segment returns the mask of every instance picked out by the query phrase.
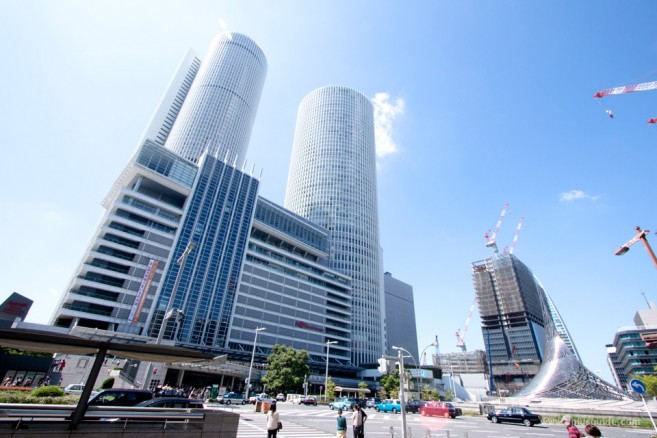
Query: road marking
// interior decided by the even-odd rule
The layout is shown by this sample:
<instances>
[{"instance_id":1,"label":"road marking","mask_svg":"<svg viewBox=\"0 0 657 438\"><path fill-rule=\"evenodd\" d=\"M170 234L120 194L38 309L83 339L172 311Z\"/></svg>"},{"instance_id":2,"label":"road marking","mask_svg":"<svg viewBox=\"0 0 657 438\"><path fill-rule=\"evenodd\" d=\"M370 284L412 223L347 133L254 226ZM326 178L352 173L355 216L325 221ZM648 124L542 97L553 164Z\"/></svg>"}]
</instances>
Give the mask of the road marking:
<instances>
[{"instance_id":1,"label":"road marking","mask_svg":"<svg viewBox=\"0 0 657 438\"><path fill-rule=\"evenodd\" d=\"M287 420L283 422L283 429L277 435L278 438L325 438L334 437L336 433L329 433L306 426ZM267 433L266 426L266 417L257 422L263 424L254 424L254 420L247 421L240 418L237 435L237 438L261 438Z\"/></svg>"}]
</instances>

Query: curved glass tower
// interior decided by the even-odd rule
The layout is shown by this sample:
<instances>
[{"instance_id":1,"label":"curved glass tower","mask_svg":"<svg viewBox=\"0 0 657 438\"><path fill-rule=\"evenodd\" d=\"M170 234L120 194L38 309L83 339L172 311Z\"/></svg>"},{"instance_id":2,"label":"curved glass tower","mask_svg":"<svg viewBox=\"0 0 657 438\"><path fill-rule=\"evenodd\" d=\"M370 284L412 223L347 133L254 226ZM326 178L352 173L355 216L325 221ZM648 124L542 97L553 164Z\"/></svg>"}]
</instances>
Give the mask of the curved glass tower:
<instances>
[{"instance_id":1,"label":"curved glass tower","mask_svg":"<svg viewBox=\"0 0 657 438\"><path fill-rule=\"evenodd\" d=\"M381 299L382 265L380 258L379 245L376 163L373 106L368 98L356 90L340 86L328 86L312 91L302 100L299 109L286 193L285 207L294 212L329 230L330 249L329 253L330 267L352 277L352 362L357 366L376 362L383 352L382 304ZM327 341L332 340L327 332Z\"/></svg>"},{"instance_id":2,"label":"curved glass tower","mask_svg":"<svg viewBox=\"0 0 657 438\"><path fill-rule=\"evenodd\" d=\"M229 162L241 167L244 161L267 70L267 63L264 54L258 45L246 36L236 33L222 33L215 38L192 84L165 145L169 149L189 160L196 162L207 148L209 154L222 160L227 157Z\"/></svg>"}]
</instances>

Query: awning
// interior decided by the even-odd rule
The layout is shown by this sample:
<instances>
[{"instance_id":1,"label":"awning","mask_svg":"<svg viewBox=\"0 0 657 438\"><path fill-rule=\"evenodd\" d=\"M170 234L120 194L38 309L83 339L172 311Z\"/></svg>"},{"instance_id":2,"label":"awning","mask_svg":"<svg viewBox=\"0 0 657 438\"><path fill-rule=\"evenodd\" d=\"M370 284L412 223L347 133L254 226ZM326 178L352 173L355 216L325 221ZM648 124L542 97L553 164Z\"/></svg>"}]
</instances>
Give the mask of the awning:
<instances>
[{"instance_id":1,"label":"awning","mask_svg":"<svg viewBox=\"0 0 657 438\"><path fill-rule=\"evenodd\" d=\"M358 393L369 394L371 391L367 388L353 388L338 386L337 385L334 389L335 392L353 392Z\"/></svg>"},{"instance_id":2,"label":"awning","mask_svg":"<svg viewBox=\"0 0 657 438\"><path fill-rule=\"evenodd\" d=\"M106 349L108 354L128 359L166 363L181 362L198 362L213 359L214 355L185 348L166 345L139 343L130 343L108 342L86 339L70 335L46 331L12 328L14 329L0 329L0 346L38 352L89 355L96 354L101 348Z\"/></svg>"}]
</instances>

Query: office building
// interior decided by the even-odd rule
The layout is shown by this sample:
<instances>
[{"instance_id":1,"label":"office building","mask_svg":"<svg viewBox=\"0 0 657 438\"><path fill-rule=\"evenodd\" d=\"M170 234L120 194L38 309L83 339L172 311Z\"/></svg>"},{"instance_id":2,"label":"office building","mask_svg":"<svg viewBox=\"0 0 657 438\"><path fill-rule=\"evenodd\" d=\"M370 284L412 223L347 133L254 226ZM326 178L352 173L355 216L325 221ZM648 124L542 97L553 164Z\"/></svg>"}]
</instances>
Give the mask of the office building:
<instances>
[{"instance_id":1,"label":"office building","mask_svg":"<svg viewBox=\"0 0 657 438\"><path fill-rule=\"evenodd\" d=\"M352 277L352 362L357 366L376 363L384 349L383 316L383 274L379 240L373 105L367 97L355 90L340 86L327 86L313 91L304 97L299 107L285 201L285 208L329 230L329 256L330 268Z\"/></svg>"},{"instance_id":2,"label":"office building","mask_svg":"<svg viewBox=\"0 0 657 438\"><path fill-rule=\"evenodd\" d=\"M617 330L612 344L607 346L608 354L608 362L616 383L622 388L629 389L628 384L631 376L654 375L657 364L657 308L653 302L649 302L647 309L638 309L634 318L634 326L621 327Z\"/></svg>"},{"instance_id":3,"label":"office building","mask_svg":"<svg viewBox=\"0 0 657 438\"><path fill-rule=\"evenodd\" d=\"M204 238L203 244L225 245L216 240L227 237L242 239L226 245L225 251L236 251L220 259L226 271L213 278L214 284L204 283L204 294L219 292L223 308L223 320L209 321L219 315L202 306L193 310L188 307L185 320L178 312L179 337L186 342L215 345L225 338L231 303L223 300L233 294L239 277L239 269L250 227L257 191L257 181L235 170L235 163L244 159L266 72L266 60L257 45L244 35L223 33L215 39L204 61L200 62L192 52L187 54L173 78L135 153L103 202L106 213L52 317L51 324L63 327L81 326L141 335L152 335L158 331L178 273L177 258L192 238ZM216 249L204 245L192 254L192 259L200 252L218 264ZM210 220L222 220L221 230L210 230ZM160 282L167 268L171 268L163 289L159 291ZM163 294L159 300L159 313L153 313L156 293ZM187 273L179 279L183 289L189 280ZM201 317L196 328L189 327L194 317ZM224 211L220 212L212 201L223 203ZM206 159L199 170L199 161L203 155ZM200 269L190 262L186 267ZM171 304L180 305L175 296ZM243 189L249 193L241 198Z\"/></svg>"},{"instance_id":4,"label":"office building","mask_svg":"<svg viewBox=\"0 0 657 438\"><path fill-rule=\"evenodd\" d=\"M243 166L266 74L267 64L265 56L256 43L246 36L236 33L223 33L215 38L194 79L168 136L165 146L179 155L196 163L206 149L209 155L236 165L237 169ZM176 99L175 104L181 104ZM171 123L166 119L165 124Z\"/></svg>"},{"instance_id":5,"label":"office building","mask_svg":"<svg viewBox=\"0 0 657 438\"><path fill-rule=\"evenodd\" d=\"M250 355L254 347L255 328L266 327L265 331L260 332L255 347L257 362L264 362L275 344L280 344L307 351L309 356L309 364L314 371L309 379L312 388L323 384L323 376L326 363L326 341L333 340L338 342L330 346L329 361L332 370L351 368L351 281L349 277L329 268L327 261L329 244L327 230L263 198L258 198L242 275L236 297L227 347L234 352Z\"/></svg>"},{"instance_id":6,"label":"office building","mask_svg":"<svg viewBox=\"0 0 657 438\"><path fill-rule=\"evenodd\" d=\"M393 354L397 353L391 349L394 346L401 347L407 350L412 356L412 358L405 359L405 363L415 366L419 365L421 360L418 354L418 345L414 304L413 290L412 286L394 278L390 272L384 273L385 309L385 320L386 350Z\"/></svg>"}]
</instances>

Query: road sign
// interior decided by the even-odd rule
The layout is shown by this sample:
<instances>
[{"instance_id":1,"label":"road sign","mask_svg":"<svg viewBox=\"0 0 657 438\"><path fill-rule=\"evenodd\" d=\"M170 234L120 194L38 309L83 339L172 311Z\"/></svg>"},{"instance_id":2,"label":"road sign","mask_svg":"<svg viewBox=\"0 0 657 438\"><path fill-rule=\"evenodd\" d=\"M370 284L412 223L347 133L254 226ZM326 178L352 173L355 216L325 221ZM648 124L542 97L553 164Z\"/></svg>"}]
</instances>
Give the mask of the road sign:
<instances>
[{"instance_id":1,"label":"road sign","mask_svg":"<svg viewBox=\"0 0 657 438\"><path fill-rule=\"evenodd\" d=\"M646 393L646 388L645 384L641 381L637 379L632 379L630 382L630 386L632 390L639 394L643 394Z\"/></svg>"}]
</instances>

